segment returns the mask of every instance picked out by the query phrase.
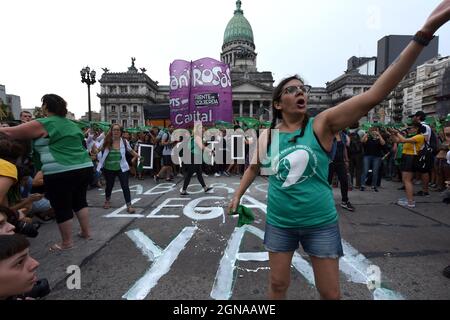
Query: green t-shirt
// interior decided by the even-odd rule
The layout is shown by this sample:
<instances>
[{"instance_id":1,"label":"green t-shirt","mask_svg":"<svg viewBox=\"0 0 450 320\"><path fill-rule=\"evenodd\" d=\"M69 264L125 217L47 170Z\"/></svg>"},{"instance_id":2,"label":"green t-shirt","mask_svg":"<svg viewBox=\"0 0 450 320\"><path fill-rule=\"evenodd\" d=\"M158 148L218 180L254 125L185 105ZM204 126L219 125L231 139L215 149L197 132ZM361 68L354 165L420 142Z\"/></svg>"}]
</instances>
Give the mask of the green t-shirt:
<instances>
[{"instance_id":1,"label":"green t-shirt","mask_svg":"<svg viewBox=\"0 0 450 320\"><path fill-rule=\"evenodd\" d=\"M68 119L64 117L54 116L35 119L42 124L49 135L44 138L38 138L33 141L34 158L37 168L42 170L45 175L58 173L85 168L93 166L92 161L87 151L83 146L84 137L78 126Z\"/></svg>"},{"instance_id":2,"label":"green t-shirt","mask_svg":"<svg viewBox=\"0 0 450 320\"><path fill-rule=\"evenodd\" d=\"M312 227L319 227L335 223L338 219L331 187L328 182L329 155L320 145L313 131L313 124L314 118L310 118L303 137L297 139L296 143L288 141L299 134L300 130L290 133L280 132L278 138L274 135L268 154L274 174L270 176L269 181L267 216L267 222L272 225L283 228ZM279 142L279 149L276 155L270 155L277 142Z\"/></svg>"},{"instance_id":3,"label":"green t-shirt","mask_svg":"<svg viewBox=\"0 0 450 320\"><path fill-rule=\"evenodd\" d=\"M113 171L121 171L120 163L121 161L121 155L120 150L112 149L110 149L107 157L105 160L104 167L105 169Z\"/></svg>"}]
</instances>

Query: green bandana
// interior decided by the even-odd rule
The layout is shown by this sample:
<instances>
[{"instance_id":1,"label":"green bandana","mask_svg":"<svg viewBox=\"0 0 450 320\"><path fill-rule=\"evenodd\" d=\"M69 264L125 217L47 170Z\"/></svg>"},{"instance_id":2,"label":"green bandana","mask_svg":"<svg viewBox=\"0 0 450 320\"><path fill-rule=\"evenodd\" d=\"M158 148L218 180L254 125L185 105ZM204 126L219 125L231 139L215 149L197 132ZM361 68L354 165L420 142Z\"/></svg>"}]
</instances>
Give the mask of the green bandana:
<instances>
[{"instance_id":1,"label":"green bandana","mask_svg":"<svg viewBox=\"0 0 450 320\"><path fill-rule=\"evenodd\" d=\"M238 227L242 227L244 225L248 224L252 224L255 218L253 213L252 210L242 205L241 206L240 204L235 213L231 212L228 214L233 215L239 215L238 223Z\"/></svg>"}]
</instances>

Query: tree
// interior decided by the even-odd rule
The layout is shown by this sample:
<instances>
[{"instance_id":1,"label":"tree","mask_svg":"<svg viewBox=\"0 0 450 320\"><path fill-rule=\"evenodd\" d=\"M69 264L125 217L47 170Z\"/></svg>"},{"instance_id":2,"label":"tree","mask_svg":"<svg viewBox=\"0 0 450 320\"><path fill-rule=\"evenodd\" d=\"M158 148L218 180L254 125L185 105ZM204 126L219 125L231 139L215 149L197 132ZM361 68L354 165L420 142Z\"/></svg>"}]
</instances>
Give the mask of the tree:
<instances>
[{"instance_id":1,"label":"tree","mask_svg":"<svg viewBox=\"0 0 450 320\"><path fill-rule=\"evenodd\" d=\"M36 118L41 118L45 117L44 115L41 107L35 107L33 113L33 117Z\"/></svg>"},{"instance_id":2,"label":"tree","mask_svg":"<svg viewBox=\"0 0 450 320\"><path fill-rule=\"evenodd\" d=\"M5 104L0 100L0 120L5 121L13 121L14 119L14 118L12 114L10 106Z\"/></svg>"}]
</instances>

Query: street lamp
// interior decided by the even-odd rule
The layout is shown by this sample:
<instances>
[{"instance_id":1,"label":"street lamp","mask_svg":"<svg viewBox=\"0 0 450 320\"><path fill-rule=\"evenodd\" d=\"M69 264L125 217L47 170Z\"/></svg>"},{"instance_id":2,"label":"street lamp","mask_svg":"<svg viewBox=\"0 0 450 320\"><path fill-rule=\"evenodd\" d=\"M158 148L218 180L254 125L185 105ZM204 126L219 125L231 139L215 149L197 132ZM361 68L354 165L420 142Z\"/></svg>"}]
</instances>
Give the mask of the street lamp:
<instances>
[{"instance_id":1,"label":"street lamp","mask_svg":"<svg viewBox=\"0 0 450 320\"><path fill-rule=\"evenodd\" d=\"M95 78L96 74L96 73L93 69L92 72L88 66L87 66L80 71L81 77L81 81L82 83L86 83L88 88L88 120L90 121L92 120L91 115L91 109L90 90L90 86L96 82Z\"/></svg>"}]
</instances>

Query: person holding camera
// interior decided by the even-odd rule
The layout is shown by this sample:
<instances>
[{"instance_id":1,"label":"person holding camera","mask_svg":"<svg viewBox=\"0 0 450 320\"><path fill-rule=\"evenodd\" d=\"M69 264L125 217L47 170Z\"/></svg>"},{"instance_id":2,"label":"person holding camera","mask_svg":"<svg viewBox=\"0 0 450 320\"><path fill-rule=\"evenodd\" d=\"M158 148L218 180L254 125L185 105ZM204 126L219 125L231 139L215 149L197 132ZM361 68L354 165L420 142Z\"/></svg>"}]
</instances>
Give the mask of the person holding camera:
<instances>
[{"instance_id":1,"label":"person holding camera","mask_svg":"<svg viewBox=\"0 0 450 320\"><path fill-rule=\"evenodd\" d=\"M447 159L447 156L450 151L450 122L446 122L442 131L443 135L443 141L439 146L435 161L436 174L437 178L437 191L442 192L446 190L445 183L446 181L450 181L450 163Z\"/></svg>"},{"instance_id":2,"label":"person holding camera","mask_svg":"<svg viewBox=\"0 0 450 320\"><path fill-rule=\"evenodd\" d=\"M9 203L7 195L9 190L12 186L18 182L18 173L17 168L15 164L21 155L22 156L24 151L22 147L18 142L14 140L9 138L6 134L0 131L0 205L9 206Z\"/></svg>"},{"instance_id":3,"label":"person holding camera","mask_svg":"<svg viewBox=\"0 0 450 320\"><path fill-rule=\"evenodd\" d=\"M47 94L42 97L42 108L46 117L37 119L12 128L0 128L0 132L7 134L11 138L15 138L19 140L33 140L35 166L43 172L46 189L46 193L51 205L55 212L55 216L62 239L60 243L53 244L49 249L54 252L73 248L72 227L73 216L75 211L81 230L80 237L88 240L91 236L90 232L88 205L86 199L86 194L93 165L88 153L84 146L84 135L78 126L66 117L67 113L67 102L60 96L53 94Z\"/></svg>"},{"instance_id":4,"label":"person holding camera","mask_svg":"<svg viewBox=\"0 0 450 320\"><path fill-rule=\"evenodd\" d=\"M16 213L10 209L6 207L0 206L0 235L12 235L21 233L26 236L30 236L29 235L22 233L20 227L16 230L15 226L12 224L16 218ZM47 279L43 278L38 280L37 280L30 291L27 291L19 296L14 297L12 298L19 299L40 298L46 296L50 291L50 287Z\"/></svg>"},{"instance_id":5,"label":"person holding camera","mask_svg":"<svg viewBox=\"0 0 450 320\"><path fill-rule=\"evenodd\" d=\"M24 294L31 291L37 282L37 278L36 271L39 265L39 263L29 255L29 250L30 242L22 235L16 234L10 235L0 234L0 300L10 299L15 296Z\"/></svg>"},{"instance_id":6,"label":"person holding camera","mask_svg":"<svg viewBox=\"0 0 450 320\"><path fill-rule=\"evenodd\" d=\"M408 129L408 137L404 137L400 132L394 129L390 129L389 131L392 135L392 137L395 142L403 144L401 164L400 169L402 173L402 180L405 188L406 198L402 198L398 200L397 204L404 207L413 208L415 207L414 194L414 188L413 183L414 173L418 171L417 166L418 153L423 145L425 144L425 137L420 133L422 128L421 123L413 123Z\"/></svg>"},{"instance_id":7,"label":"person holding camera","mask_svg":"<svg viewBox=\"0 0 450 320\"><path fill-rule=\"evenodd\" d=\"M0 235L11 235L15 233L15 226L9 222L11 216L15 213L10 209L6 207L2 206L0 206Z\"/></svg>"},{"instance_id":8,"label":"person holding camera","mask_svg":"<svg viewBox=\"0 0 450 320\"><path fill-rule=\"evenodd\" d=\"M115 181L116 176L119 177L120 184L122 189L126 204L128 213L132 214L136 211L131 204L131 196L129 186L129 177L130 167L126 159L126 154L129 153L133 156L132 162L135 162L139 156L131 147L128 141L122 138L122 127L118 124L113 124L100 147L102 153L97 168L98 172L102 171L106 181L105 200L103 208L108 209L111 207L110 200Z\"/></svg>"}]
</instances>

